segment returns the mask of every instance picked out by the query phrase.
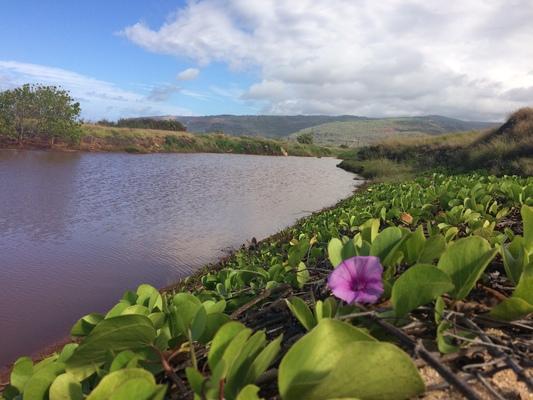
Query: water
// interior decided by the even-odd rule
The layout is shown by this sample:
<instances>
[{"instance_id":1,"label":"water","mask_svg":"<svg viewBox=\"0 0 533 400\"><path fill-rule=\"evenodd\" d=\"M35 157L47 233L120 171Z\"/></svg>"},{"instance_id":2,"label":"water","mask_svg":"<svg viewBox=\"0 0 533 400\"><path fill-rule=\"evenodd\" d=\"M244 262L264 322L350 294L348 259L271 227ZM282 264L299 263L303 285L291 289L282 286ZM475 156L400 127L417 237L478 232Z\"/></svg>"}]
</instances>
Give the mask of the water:
<instances>
[{"instance_id":1,"label":"water","mask_svg":"<svg viewBox=\"0 0 533 400\"><path fill-rule=\"evenodd\" d=\"M261 239L291 224L297 219L349 195L354 187L353 175L334 167L338 160L330 159L209 154L153 154L147 155L72 153L2 150L0 158L0 367L21 355L30 354L68 335L69 329L78 318L89 312L103 312L117 301L124 291L144 282L159 287L167 285L224 255L228 248L235 248L253 237Z\"/></svg>"}]
</instances>

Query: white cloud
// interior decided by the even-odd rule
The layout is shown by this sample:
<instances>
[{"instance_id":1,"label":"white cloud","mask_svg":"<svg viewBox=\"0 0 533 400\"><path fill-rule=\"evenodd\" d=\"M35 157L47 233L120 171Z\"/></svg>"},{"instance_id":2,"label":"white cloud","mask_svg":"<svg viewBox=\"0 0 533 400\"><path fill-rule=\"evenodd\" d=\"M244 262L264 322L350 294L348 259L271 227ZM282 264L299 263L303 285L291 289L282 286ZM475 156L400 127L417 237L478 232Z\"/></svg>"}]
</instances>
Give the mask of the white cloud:
<instances>
[{"instance_id":1,"label":"white cloud","mask_svg":"<svg viewBox=\"0 0 533 400\"><path fill-rule=\"evenodd\" d=\"M178 73L177 78L179 80L192 80L196 79L199 75L200 72L199 69L193 68L188 68Z\"/></svg>"},{"instance_id":2,"label":"white cloud","mask_svg":"<svg viewBox=\"0 0 533 400\"><path fill-rule=\"evenodd\" d=\"M200 64L223 63L233 70L251 70L259 72L259 78L242 96L247 100L260 102L268 113L313 113L383 115L440 113L463 118L499 119L517 107L533 103L531 66L533 62L533 6L530 0L466 0L459 2L390 0L383 2L368 0L295 0L288 2L273 0L198 0L189 2L161 27L153 29L141 22L126 28L123 32L130 40L148 50L188 58Z\"/></svg>"},{"instance_id":3,"label":"white cloud","mask_svg":"<svg viewBox=\"0 0 533 400\"><path fill-rule=\"evenodd\" d=\"M145 94L123 89L112 83L100 80L60 68L14 61L0 61L0 89L4 89L17 86L26 83L39 83L60 86L70 91L72 96L81 103L83 117L95 120L101 118L116 119L121 117L169 114L192 114L189 110L162 103L171 94L180 89L172 85L152 87L149 93Z\"/></svg>"}]
</instances>

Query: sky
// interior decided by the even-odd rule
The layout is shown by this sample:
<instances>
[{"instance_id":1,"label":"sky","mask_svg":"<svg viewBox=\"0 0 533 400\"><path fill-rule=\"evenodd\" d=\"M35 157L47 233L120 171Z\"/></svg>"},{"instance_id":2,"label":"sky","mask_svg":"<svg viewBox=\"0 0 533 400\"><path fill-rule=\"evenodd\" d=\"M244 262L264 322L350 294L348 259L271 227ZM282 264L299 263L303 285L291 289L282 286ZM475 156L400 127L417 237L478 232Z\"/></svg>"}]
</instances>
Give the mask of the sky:
<instances>
[{"instance_id":1,"label":"sky","mask_svg":"<svg viewBox=\"0 0 533 400\"><path fill-rule=\"evenodd\" d=\"M376 117L437 114L470 120L500 121L516 109L533 103L533 0L419 0L411 1L389 0L188 0L93 0L89 1L43 0L0 0L0 89L8 89L27 82L60 85L81 103L83 118L91 120L160 115L266 114L291 115L297 114L358 115Z\"/></svg>"}]
</instances>

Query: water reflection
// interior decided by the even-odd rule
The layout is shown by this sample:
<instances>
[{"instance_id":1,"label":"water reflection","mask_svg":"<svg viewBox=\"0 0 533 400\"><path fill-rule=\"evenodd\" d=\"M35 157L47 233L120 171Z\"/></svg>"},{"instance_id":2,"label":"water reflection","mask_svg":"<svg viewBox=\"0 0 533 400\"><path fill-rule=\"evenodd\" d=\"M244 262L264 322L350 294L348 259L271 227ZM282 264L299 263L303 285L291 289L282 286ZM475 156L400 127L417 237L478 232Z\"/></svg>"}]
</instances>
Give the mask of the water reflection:
<instances>
[{"instance_id":1,"label":"water reflection","mask_svg":"<svg viewBox=\"0 0 533 400\"><path fill-rule=\"evenodd\" d=\"M349 194L355 185L351 175L335 167L336 160L328 159L201 154L157 154L147 155L63 153L0 151L0 280L3 288L0 292L0 365L19 355L36 350L65 335L72 324L82 314L106 309L127 289L135 288L142 281L161 287L222 255L221 250L237 246L253 236L263 238L290 224L310 211L322 208Z\"/></svg>"}]
</instances>

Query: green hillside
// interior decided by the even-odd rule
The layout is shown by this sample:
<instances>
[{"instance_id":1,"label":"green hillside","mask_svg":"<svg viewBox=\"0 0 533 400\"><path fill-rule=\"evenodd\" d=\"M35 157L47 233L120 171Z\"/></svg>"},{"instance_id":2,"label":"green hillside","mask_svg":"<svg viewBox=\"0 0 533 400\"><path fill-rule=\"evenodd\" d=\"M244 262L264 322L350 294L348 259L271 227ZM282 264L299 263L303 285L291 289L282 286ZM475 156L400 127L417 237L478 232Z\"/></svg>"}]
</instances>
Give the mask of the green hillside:
<instances>
[{"instance_id":1,"label":"green hillside","mask_svg":"<svg viewBox=\"0 0 533 400\"><path fill-rule=\"evenodd\" d=\"M326 144L346 145L352 147L357 147L371 144L399 136L403 137L437 135L468 130L484 129L493 125L488 123L463 121L439 116L387 118L379 119L365 119L327 123L303 129L290 135L291 138L296 138L299 134L310 133L313 137L315 143Z\"/></svg>"},{"instance_id":2,"label":"green hillside","mask_svg":"<svg viewBox=\"0 0 533 400\"><path fill-rule=\"evenodd\" d=\"M466 121L439 116L406 117L396 118L370 118L346 115L336 116L310 115L282 116L263 115L247 116L225 115L215 116L177 116L155 117L161 119L174 119L186 126L189 132L205 133L214 132L222 132L229 135L245 136L261 136L277 138L287 137L294 138L303 132L312 132L316 143L362 145L398 134L407 135L421 135L426 134L433 135L460 131L482 129L493 126L493 124L484 122Z\"/></svg>"}]
</instances>

